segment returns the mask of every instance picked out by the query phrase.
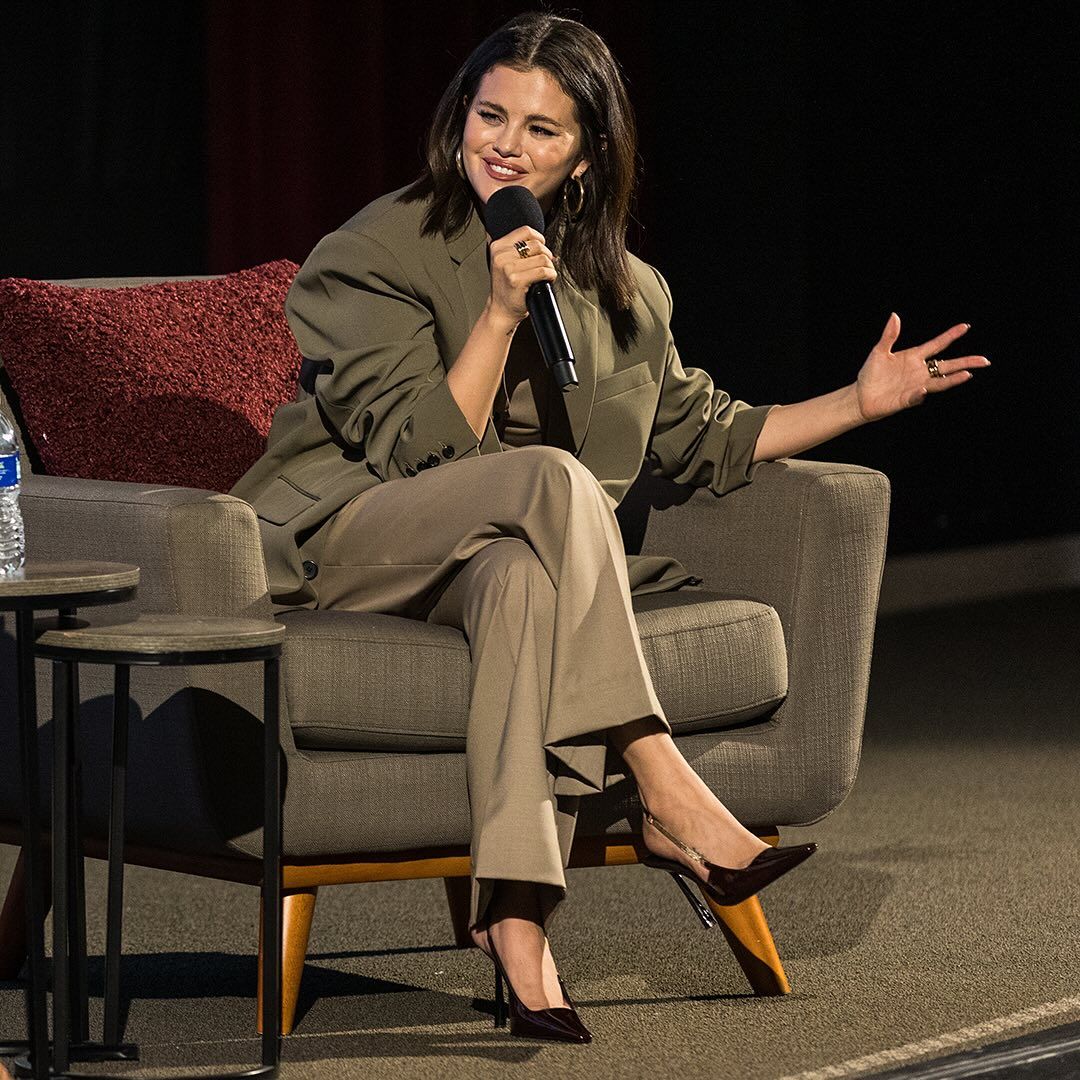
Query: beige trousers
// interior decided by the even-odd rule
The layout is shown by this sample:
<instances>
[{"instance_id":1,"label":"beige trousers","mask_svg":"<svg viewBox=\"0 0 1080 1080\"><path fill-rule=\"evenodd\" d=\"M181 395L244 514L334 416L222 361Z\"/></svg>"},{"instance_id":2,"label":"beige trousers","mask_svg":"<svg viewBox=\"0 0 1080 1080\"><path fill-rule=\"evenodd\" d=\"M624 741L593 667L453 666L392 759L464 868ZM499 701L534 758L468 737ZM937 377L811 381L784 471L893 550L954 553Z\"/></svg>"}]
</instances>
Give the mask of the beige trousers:
<instances>
[{"instance_id":1,"label":"beige trousers","mask_svg":"<svg viewBox=\"0 0 1080 1080\"><path fill-rule=\"evenodd\" d=\"M471 646L472 678L466 749L471 821L472 923L482 920L495 880L508 879L539 883L545 914L565 895L565 877L579 796L603 790L608 776L606 730L648 716L668 726L644 660L631 603L631 590L660 591L684 584L689 576L673 558L626 557L612 502L592 473L568 451L538 444L456 461L371 488L344 507L328 530L319 573L320 605L413 617L460 628Z\"/></svg>"}]
</instances>

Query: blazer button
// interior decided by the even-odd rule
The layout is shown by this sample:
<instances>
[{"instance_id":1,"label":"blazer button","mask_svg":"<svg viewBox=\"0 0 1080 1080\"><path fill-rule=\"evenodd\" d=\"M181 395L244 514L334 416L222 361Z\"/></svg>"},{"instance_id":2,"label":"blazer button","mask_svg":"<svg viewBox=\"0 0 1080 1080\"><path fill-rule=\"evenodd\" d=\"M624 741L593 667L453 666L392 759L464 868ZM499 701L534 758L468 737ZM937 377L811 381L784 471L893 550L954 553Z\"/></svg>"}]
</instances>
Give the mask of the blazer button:
<instances>
[{"instance_id":1,"label":"blazer button","mask_svg":"<svg viewBox=\"0 0 1080 1080\"><path fill-rule=\"evenodd\" d=\"M411 477L417 475L417 470L411 466L407 466L405 470L406 475Z\"/></svg>"},{"instance_id":2,"label":"blazer button","mask_svg":"<svg viewBox=\"0 0 1080 1080\"><path fill-rule=\"evenodd\" d=\"M427 467L432 467L436 466L440 463L440 459L436 453L431 452L426 459L426 463Z\"/></svg>"},{"instance_id":3,"label":"blazer button","mask_svg":"<svg viewBox=\"0 0 1080 1080\"><path fill-rule=\"evenodd\" d=\"M688 585L693 586L697 586L703 584L703 579L699 577L690 577L687 582Z\"/></svg>"},{"instance_id":4,"label":"blazer button","mask_svg":"<svg viewBox=\"0 0 1080 1080\"><path fill-rule=\"evenodd\" d=\"M442 451L443 456L448 459L452 458L455 452L454 447L452 446L445 446Z\"/></svg>"},{"instance_id":5,"label":"blazer button","mask_svg":"<svg viewBox=\"0 0 1080 1080\"><path fill-rule=\"evenodd\" d=\"M304 575L306 580L312 580L317 576L318 570L317 564L313 561L305 560L302 564Z\"/></svg>"}]
</instances>

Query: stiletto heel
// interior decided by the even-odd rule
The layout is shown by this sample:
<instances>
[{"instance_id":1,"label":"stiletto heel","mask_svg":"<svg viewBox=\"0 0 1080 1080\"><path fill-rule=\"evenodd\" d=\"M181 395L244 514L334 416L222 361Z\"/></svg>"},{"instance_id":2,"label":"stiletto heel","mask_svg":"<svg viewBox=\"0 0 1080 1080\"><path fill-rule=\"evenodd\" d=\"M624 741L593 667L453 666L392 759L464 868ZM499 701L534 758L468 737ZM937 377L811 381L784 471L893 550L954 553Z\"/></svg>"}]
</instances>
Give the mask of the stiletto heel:
<instances>
[{"instance_id":1,"label":"stiletto heel","mask_svg":"<svg viewBox=\"0 0 1080 1080\"><path fill-rule=\"evenodd\" d=\"M670 873L673 879L685 896L705 929L710 929L716 926L716 921L710 909L700 899L678 873Z\"/></svg>"},{"instance_id":2,"label":"stiletto heel","mask_svg":"<svg viewBox=\"0 0 1080 1080\"><path fill-rule=\"evenodd\" d=\"M495 1002L494 1025L498 1029L506 1026L506 1007L504 995L503 979L499 968L495 967Z\"/></svg>"},{"instance_id":3,"label":"stiletto heel","mask_svg":"<svg viewBox=\"0 0 1080 1080\"><path fill-rule=\"evenodd\" d=\"M816 851L816 844L795 845L768 849L761 852L745 868L732 868L720 866L709 861L699 852L676 837L656 818L651 814L642 801L643 815L646 821L692 860L704 866L708 877L703 880L688 867L674 860L651 855L642 860L643 865L665 871L677 879L685 894L697 911L696 899L681 878L685 878L700 885L718 905L735 905L756 894L783 874L792 869Z\"/></svg>"},{"instance_id":4,"label":"stiletto heel","mask_svg":"<svg viewBox=\"0 0 1080 1080\"><path fill-rule=\"evenodd\" d=\"M496 975L495 1027L505 1026L507 1011L503 991L503 982L509 998L509 1031L512 1036L578 1043L590 1043L592 1035L581 1021L573 1007L549 1008L534 1010L522 1004L503 968L490 932L487 938ZM564 997L569 1000L563 987Z\"/></svg>"}]
</instances>

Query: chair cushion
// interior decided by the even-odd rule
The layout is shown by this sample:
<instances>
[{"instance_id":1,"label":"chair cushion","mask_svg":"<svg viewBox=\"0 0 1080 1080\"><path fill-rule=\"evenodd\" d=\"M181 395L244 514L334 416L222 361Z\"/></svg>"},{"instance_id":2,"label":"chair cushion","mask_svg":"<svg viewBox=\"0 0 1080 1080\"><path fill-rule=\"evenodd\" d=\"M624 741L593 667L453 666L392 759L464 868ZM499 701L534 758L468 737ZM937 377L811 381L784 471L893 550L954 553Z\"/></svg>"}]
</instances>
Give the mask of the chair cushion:
<instances>
[{"instance_id":1,"label":"chair cushion","mask_svg":"<svg viewBox=\"0 0 1080 1080\"><path fill-rule=\"evenodd\" d=\"M226 492L263 452L274 409L294 396L301 359L284 314L284 298L299 267L287 259L207 280L165 281L130 287L85 287L16 278L0 279L0 358L15 395L25 434L44 471L58 476L164 484Z\"/></svg>"},{"instance_id":2,"label":"chair cushion","mask_svg":"<svg viewBox=\"0 0 1080 1080\"><path fill-rule=\"evenodd\" d=\"M284 671L290 721L297 747L319 750L463 751L471 683L470 651L462 632L453 628L395 616L338 610L287 612L278 617L287 624ZM781 703L787 692L786 650L781 624L775 609L753 601L723 598L694 589L634 597L633 601L644 654L658 697L676 734L722 729L765 715Z\"/></svg>"}]
</instances>

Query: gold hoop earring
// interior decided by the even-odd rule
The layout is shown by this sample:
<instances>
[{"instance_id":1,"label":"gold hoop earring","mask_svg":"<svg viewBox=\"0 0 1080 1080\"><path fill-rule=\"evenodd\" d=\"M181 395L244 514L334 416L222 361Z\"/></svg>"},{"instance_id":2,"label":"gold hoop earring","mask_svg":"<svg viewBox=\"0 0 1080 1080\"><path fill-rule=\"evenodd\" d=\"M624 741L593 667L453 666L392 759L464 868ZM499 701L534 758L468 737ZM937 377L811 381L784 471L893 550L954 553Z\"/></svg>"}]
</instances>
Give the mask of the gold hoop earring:
<instances>
[{"instance_id":1,"label":"gold hoop earring","mask_svg":"<svg viewBox=\"0 0 1080 1080\"><path fill-rule=\"evenodd\" d=\"M457 171L459 175L463 180L467 180L463 165L462 148L459 146L456 151L455 156L455 162Z\"/></svg>"},{"instance_id":2,"label":"gold hoop earring","mask_svg":"<svg viewBox=\"0 0 1080 1080\"><path fill-rule=\"evenodd\" d=\"M575 222L581 215L585 200L585 188L579 177L569 176L564 185L562 195L565 209L570 220ZM577 188L575 203L572 207L568 192L571 182L575 183Z\"/></svg>"}]
</instances>

